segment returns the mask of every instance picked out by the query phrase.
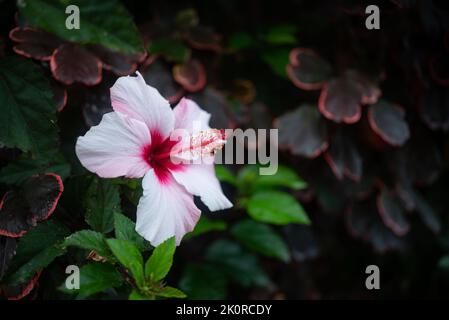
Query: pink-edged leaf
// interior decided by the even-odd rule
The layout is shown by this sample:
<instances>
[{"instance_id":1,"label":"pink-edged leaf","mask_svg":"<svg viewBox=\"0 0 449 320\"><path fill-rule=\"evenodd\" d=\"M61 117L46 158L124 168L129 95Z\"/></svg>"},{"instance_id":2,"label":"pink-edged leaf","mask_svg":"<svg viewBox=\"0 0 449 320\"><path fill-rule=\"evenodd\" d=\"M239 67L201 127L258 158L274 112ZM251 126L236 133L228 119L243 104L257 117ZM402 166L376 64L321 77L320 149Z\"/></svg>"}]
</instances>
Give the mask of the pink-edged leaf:
<instances>
[{"instance_id":1,"label":"pink-edged leaf","mask_svg":"<svg viewBox=\"0 0 449 320\"><path fill-rule=\"evenodd\" d=\"M173 68L173 76L176 82L177 82L186 90L190 92L195 92L203 89L206 84L206 73L203 65L197 60L192 59L185 63L176 65Z\"/></svg>"},{"instance_id":2,"label":"pink-edged leaf","mask_svg":"<svg viewBox=\"0 0 449 320\"><path fill-rule=\"evenodd\" d=\"M372 130L382 138L386 142L394 146L402 146L410 137L410 130L408 125L404 118L405 116L405 112L401 107L385 101L381 101L369 107L368 116L369 123Z\"/></svg>"},{"instance_id":3,"label":"pink-edged leaf","mask_svg":"<svg viewBox=\"0 0 449 320\"><path fill-rule=\"evenodd\" d=\"M379 213L385 225L398 236L403 236L409 231L410 227L409 223L405 215L403 210L395 197L389 193L389 191L384 188L377 197L377 205Z\"/></svg>"},{"instance_id":4,"label":"pink-edged leaf","mask_svg":"<svg viewBox=\"0 0 449 320\"><path fill-rule=\"evenodd\" d=\"M50 85L52 89L53 93L53 100L55 104L56 110L59 112L61 112L65 106L67 102L67 91L65 87L58 82L53 80L50 81Z\"/></svg>"},{"instance_id":5,"label":"pink-edged leaf","mask_svg":"<svg viewBox=\"0 0 449 320\"><path fill-rule=\"evenodd\" d=\"M209 50L218 52L221 51L221 36L216 33L211 29L207 27L197 25L193 27L188 30L185 36L186 41L188 42L191 47L200 50Z\"/></svg>"},{"instance_id":6,"label":"pink-edged leaf","mask_svg":"<svg viewBox=\"0 0 449 320\"><path fill-rule=\"evenodd\" d=\"M144 66L140 71L147 84L156 88L161 94L164 97L172 104L176 103L180 100L184 93L183 88L175 82L171 73L168 66L160 59L157 59L151 63Z\"/></svg>"},{"instance_id":7,"label":"pink-edged leaf","mask_svg":"<svg viewBox=\"0 0 449 320\"><path fill-rule=\"evenodd\" d=\"M5 193L0 204L0 235L16 238L22 236L30 229L36 225L36 222L30 212L29 207L19 192L11 191Z\"/></svg>"},{"instance_id":8,"label":"pink-edged leaf","mask_svg":"<svg viewBox=\"0 0 449 320\"><path fill-rule=\"evenodd\" d=\"M344 122L349 124L357 122L360 119L361 115L362 88L360 84L349 77L344 76L342 77L332 79L324 85L319 98L319 111L327 118L338 123Z\"/></svg>"},{"instance_id":9,"label":"pink-edged leaf","mask_svg":"<svg viewBox=\"0 0 449 320\"><path fill-rule=\"evenodd\" d=\"M26 57L46 61L50 60L51 56L56 48L58 48L64 41L47 32L39 29L27 27L16 27L10 31L9 35L10 39L17 43L12 47L15 52Z\"/></svg>"},{"instance_id":10,"label":"pink-edged leaf","mask_svg":"<svg viewBox=\"0 0 449 320\"><path fill-rule=\"evenodd\" d=\"M119 52L115 52L100 45L92 45L87 48L93 53L101 60L103 64L103 68L112 72L119 76L124 76L129 75L135 72L137 68L137 65L143 61L145 57L145 53L139 54L124 54Z\"/></svg>"},{"instance_id":11,"label":"pink-edged leaf","mask_svg":"<svg viewBox=\"0 0 449 320\"><path fill-rule=\"evenodd\" d=\"M210 87L206 86L204 90L190 95L188 97L196 102L200 107L206 111L211 114L210 125L213 128L218 128L222 129L231 128L235 128L236 124L234 116L230 106L226 98L222 93L217 90Z\"/></svg>"},{"instance_id":12,"label":"pink-edged leaf","mask_svg":"<svg viewBox=\"0 0 449 320\"><path fill-rule=\"evenodd\" d=\"M61 179L58 175L51 173L46 173L34 176L28 179L19 190L10 191L5 194L0 204L0 235L11 237L20 237L37 224L37 222L48 219L54 211L61 195L63 191L63 185Z\"/></svg>"},{"instance_id":13,"label":"pink-edged leaf","mask_svg":"<svg viewBox=\"0 0 449 320\"><path fill-rule=\"evenodd\" d=\"M59 175L52 173L46 173L37 175L27 180L22 187L22 194L26 200L30 207L30 210L35 220L40 221L48 219L55 210L60 197L63 191L63 184Z\"/></svg>"},{"instance_id":14,"label":"pink-edged leaf","mask_svg":"<svg viewBox=\"0 0 449 320\"><path fill-rule=\"evenodd\" d=\"M428 127L433 130L442 130L446 131L449 130L449 90L436 87L432 86L424 92L419 106L420 114L423 120Z\"/></svg>"},{"instance_id":15,"label":"pink-edged leaf","mask_svg":"<svg viewBox=\"0 0 449 320\"><path fill-rule=\"evenodd\" d=\"M12 259L14 256L16 251L17 245L16 239L10 237L0 236L0 280L2 279L6 272Z\"/></svg>"},{"instance_id":16,"label":"pink-edged leaf","mask_svg":"<svg viewBox=\"0 0 449 320\"><path fill-rule=\"evenodd\" d=\"M346 226L349 232L353 237L358 238L370 243L376 251L382 253L393 250L399 250L404 247L404 243L402 239L397 236L388 228L382 222L377 212L375 201L369 201L358 202L351 205L346 212L345 217Z\"/></svg>"},{"instance_id":17,"label":"pink-edged leaf","mask_svg":"<svg viewBox=\"0 0 449 320\"><path fill-rule=\"evenodd\" d=\"M27 296L32 292L36 285L40 277L42 271L38 271L27 283L14 285L6 285L1 287L1 290L4 296L9 300L20 300Z\"/></svg>"},{"instance_id":18,"label":"pink-edged leaf","mask_svg":"<svg viewBox=\"0 0 449 320\"><path fill-rule=\"evenodd\" d=\"M324 157L338 180L342 180L345 176L355 181L360 181L363 170L363 160L359 152L357 147L351 139L338 132L331 140L330 146L324 154Z\"/></svg>"},{"instance_id":19,"label":"pink-edged leaf","mask_svg":"<svg viewBox=\"0 0 449 320\"><path fill-rule=\"evenodd\" d=\"M305 48L295 48L290 53L289 58L290 62L286 68L288 77L293 83L297 87L304 90L315 90L320 89L323 85L330 77L332 73L332 69L331 65L312 50Z\"/></svg>"},{"instance_id":20,"label":"pink-edged leaf","mask_svg":"<svg viewBox=\"0 0 449 320\"><path fill-rule=\"evenodd\" d=\"M74 44L63 44L55 50L51 58L50 63L52 73L55 79L67 85L73 84L74 82L78 82L90 86L100 83L102 78L102 62L93 54L81 46Z\"/></svg>"},{"instance_id":21,"label":"pink-edged leaf","mask_svg":"<svg viewBox=\"0 0 449 320\"><path fill-rule=\"evenodd\" d=\"M310 158L315 158L328 148L327 133L327 129L325 121L321 116L317 108L309 105L303 105L293 111L283 115L275 120L274 126L279 129L279 146L290 150L293 154Z\"/></svg>"},{"instance_id":22,"label":"pink-edged leaf","mask_svg":"<svg viewBox=\"0 0 449 320\"><path fill-rule=\"evenodd\" d=\"M380 97L382 93L377 83L373 80L357 71L353 70L347 70L345 76L347 77L359 85L359 89L361 93L361 104L365 105L368 104L373 104L377 102Z\"/></svg>"}]
</instances>

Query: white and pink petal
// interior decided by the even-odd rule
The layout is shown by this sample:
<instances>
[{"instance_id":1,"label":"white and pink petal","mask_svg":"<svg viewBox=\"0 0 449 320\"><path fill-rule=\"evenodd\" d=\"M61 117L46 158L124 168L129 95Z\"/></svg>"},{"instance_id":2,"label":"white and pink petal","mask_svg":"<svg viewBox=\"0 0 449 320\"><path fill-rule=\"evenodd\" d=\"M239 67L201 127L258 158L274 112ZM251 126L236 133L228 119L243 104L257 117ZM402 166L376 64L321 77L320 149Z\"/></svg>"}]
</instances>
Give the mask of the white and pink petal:
<instances>
[{"instance_id":1,"label":"white and pink petal","mask_svg":"<svg viewBox=\"0 0 449 320\"><path fill-rule=\"evenodd\" d=\"M173 129L175 120L173 112L167 100L161 96L157 89L147 85L141 74L137 71L137 77L129 76L119 78L110 90L111 94L111 103L114 111L122 113L145 123L152 133L160 135L160 138L164 139L168 137Z\"/></svg>"},{"instance_id":2,"label":"white and pink petal","mask_svg":"<svg viewBox=\"0 0 449 320\"><path fill-rule=\"evenodd\" d=\"M178 184L168 172L163 180L160 179L160 174L156 174L155 170L151 169L146 174L142 182L143 190L143 195L140 200L137 208L136 231L154 246L158 245L170 237L175 236L177 245L179 245L184 235L193 230L200 216L201 212L194 204L193 197L182 185Z\"/></svg>"},{"instance_id":3,"label":"white and pink petal","mask_svg":"<svg viewBox=\"0 0 449 320\"><path fill-rule=\"evenodd\" d=\"M145 156L146 147L151 144L151 135L145 123L117 112L111 112L104 115L101 121L97 126L91 127L85 135L78 138L75 149L77 156L84 167L104 178L112 178L122 176L133 178L143 177L150 168L150 166Z\"/></svg>"},{"instance_id":4,"label":"white and pink petal","mask_svg":"<svg viewBox=\"0 0 449 320\"><path fill-rule=\"evenodd\" d=\"M172 170L171 173L177 182L184 186L188 192L194 195L199 196L202 201L211 211L215 211L227 209L233 206L224 194L215 173L214 165L204 163L202 164L191 164L182 166L181 170Z\"/></svg>"},{"instance_id":5,"label":"white and pink petal","mask_svg":"<svg viewBox=\"0 0 449 320\"><path fill-rule=\"evenodd\" d=\"M199 107L196 102L186 98L182 98L178 104L173 110L174 115L175 119L175 129L182 129L186 130L189 134L193 134L198 133L198 131L206 130L210 129L209 122L211 115Z\"/></svg>"}]
</instances>

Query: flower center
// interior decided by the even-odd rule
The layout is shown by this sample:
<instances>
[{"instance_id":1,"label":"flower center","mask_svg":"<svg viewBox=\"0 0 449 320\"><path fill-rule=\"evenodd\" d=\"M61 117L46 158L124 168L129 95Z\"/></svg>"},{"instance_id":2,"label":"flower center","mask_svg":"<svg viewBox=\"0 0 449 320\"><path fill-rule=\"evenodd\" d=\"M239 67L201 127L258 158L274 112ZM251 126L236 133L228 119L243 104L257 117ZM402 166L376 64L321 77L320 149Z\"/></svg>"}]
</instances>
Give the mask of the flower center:
<instances>
[{"instance_id":1,"label":"flower center","mask_svg":"<svg viewBox=\"0 0 449 320\"><path fill-rule=\"evenodd\" d=\"M169 158L172 156L180 156L188 159L212 155L223 147L226 141L226 136L224 130L210 129L201 131L193 135L187 136L182 139L176 141L169 138L165 140L162 144L154 149L154 151L149 153L149 161L157 161Z\"/></svg>"}]
</instances>

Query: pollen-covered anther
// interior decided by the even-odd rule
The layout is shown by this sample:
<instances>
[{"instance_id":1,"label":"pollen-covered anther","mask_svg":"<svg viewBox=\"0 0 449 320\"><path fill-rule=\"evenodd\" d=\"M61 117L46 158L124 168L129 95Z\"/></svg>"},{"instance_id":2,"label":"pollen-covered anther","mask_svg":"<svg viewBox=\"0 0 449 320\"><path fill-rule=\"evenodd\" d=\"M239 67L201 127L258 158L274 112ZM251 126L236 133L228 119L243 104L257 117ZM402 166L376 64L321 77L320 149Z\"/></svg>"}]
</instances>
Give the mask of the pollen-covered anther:
<instances>
[{"instance_id":1,"label":"pollen-covered anther","mask_svg":"<svg viewBox=\"0 0 449 320\"><path fill-rule=\"evenodd\" d=\"M226 142L226 138L224 130L212 129L207 129L209 130L204 130L197 133L191 136L190 141L190 145L189 149L193 156L209 155L213 154L219 150L223 148L223 147Z\"/></svg>"}]
</instances>

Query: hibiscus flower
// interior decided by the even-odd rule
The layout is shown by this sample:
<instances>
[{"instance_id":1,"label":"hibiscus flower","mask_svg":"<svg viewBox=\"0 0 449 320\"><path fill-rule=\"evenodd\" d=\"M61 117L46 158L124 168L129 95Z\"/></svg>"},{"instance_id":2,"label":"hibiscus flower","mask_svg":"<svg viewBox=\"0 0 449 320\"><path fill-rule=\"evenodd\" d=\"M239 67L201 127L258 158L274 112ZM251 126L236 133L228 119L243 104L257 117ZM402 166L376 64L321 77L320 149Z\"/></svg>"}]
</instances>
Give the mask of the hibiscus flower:
<instances>
[{"instance_id":1,"label":"hibiscus flower","mask_svg":"<svg viewBox=\"0 0 449 320\"><path fill-rule=\"evenodd\" d=\"M83 136L78 138L76 145L76 153L82 165L102 178L113 178L123 176L130 178L142 178L143 193L137 208L136 231L155 246L175 235L178 246L184 234L193 230L201 213L194 203L193 195L198 196L212 212L232 207L231 203L223 193L214 171L214 164L210 159L215 151L225 143L225 138L221 131L209 127L210 114L201 109L195 102L183 98L174 110L155 88L147 85L141 75L137 72L137 77L128 76L119 78L111 89L111 102L114 111L104 115L99 125L93 127ZM198 154L206 161L198 161ZM184 161L189 158L197 161Z\"/></svg>"}]
</instances>

